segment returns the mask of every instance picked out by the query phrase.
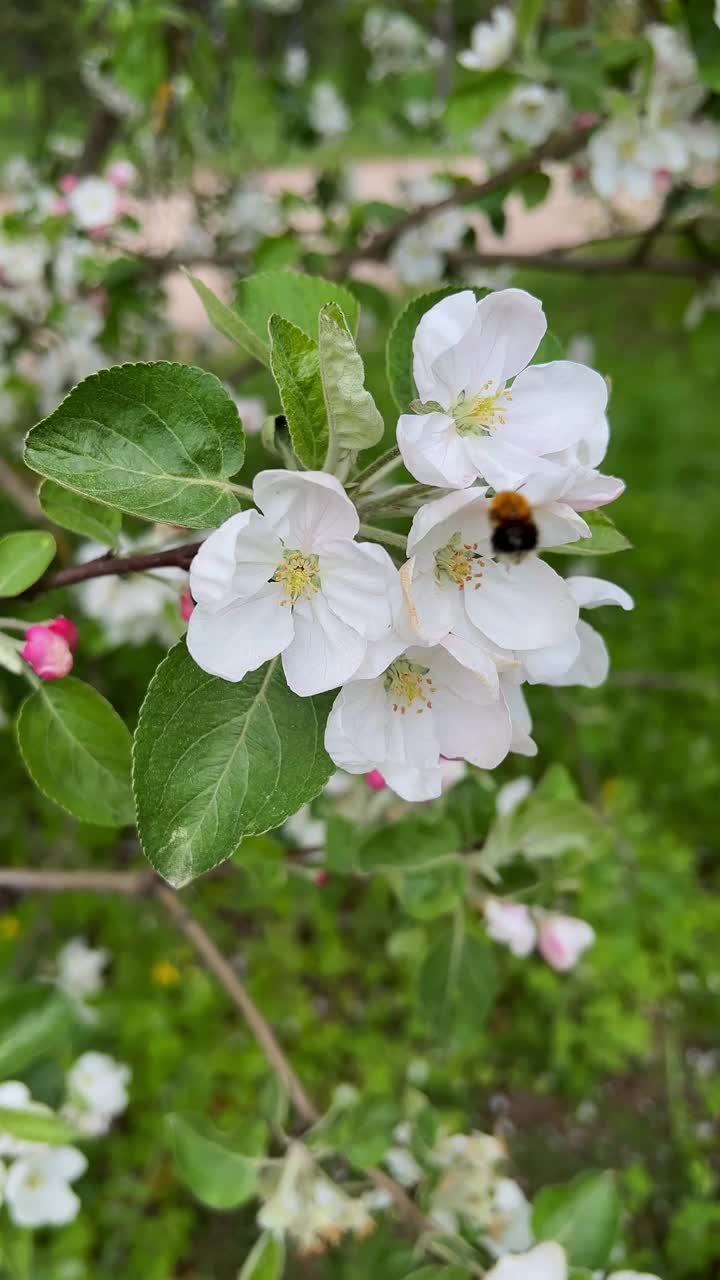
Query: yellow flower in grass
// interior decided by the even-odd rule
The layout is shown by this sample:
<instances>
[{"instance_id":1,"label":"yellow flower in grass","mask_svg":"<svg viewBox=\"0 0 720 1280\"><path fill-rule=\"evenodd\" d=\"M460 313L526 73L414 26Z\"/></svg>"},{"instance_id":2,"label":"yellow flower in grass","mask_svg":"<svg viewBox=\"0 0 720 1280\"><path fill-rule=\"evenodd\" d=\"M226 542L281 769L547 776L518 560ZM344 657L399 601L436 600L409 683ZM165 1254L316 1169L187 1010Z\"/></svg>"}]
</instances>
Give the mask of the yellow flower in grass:
<instances>
[{"instance_id":1,"label":"yellow flower in grass","mask_svg":"<svg viewBox=\"0 0 720 1280\"><path fill-rule=\"evenodd\" d=\"M21 929L21 922L17 916L8 913L0 916L0 941L12 941L17 937Z\"/></svg>"},{"instance_id":2,"label":"yellow flower in grass","mask_svg":"<svg viewBox=\"0 0 720 1280\"><path fill-rule=\"evenodd\" d=\"M154 985L167 988L175 986L179 984L181 980L181 974L178 968L170 961L165 959L161 959L154 964L151 970L151 980Z\"/></svg>"}]
</instances>

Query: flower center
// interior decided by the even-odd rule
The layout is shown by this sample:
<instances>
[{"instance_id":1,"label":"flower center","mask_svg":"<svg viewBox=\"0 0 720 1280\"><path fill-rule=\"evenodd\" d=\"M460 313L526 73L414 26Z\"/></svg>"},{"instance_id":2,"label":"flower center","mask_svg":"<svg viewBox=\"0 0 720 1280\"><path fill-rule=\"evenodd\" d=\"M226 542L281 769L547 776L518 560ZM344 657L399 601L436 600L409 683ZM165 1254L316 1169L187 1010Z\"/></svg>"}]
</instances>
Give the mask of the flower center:
<instances>
[{"instance_id":1,"label":"flower center","mask_svg":"<svg viewBox=\"0 0 720 1280\"><path fill-rule=\"evenodd\" d=\"M384 688L393 697L393 711L405 715L407 708L417 701L422 702L422 706L416 708L416 714L421 714L426 706L432 710L432 704L428 696L436 691L429 673L429 668L404 658L400 658L391 664L385 673L384 680Z\"/></svg>"},{"instance_id":2,"label":"flower center","mask_svg":"<svg viewBox=\"0 0 720 1280\"><path fill-rule=\"evenodd\" d=\"M305 554L298 550L285 550L282 561L278 566L272 580L281 584L287 598L280 603L285 606L289 601L292 606L302 597L310 597L320 590L319 557L315 554Z\"/></svg>"},{"instance_id":3,"label":"flower center","mask_svg":"<svg viewBox=\"0 0 720 1280\"><path fill-rule=\"evenodd\" d=\"M454 419L457 433L461 436L489 436L500 426L504 426L506 422L505 414L508 402L512 399L511 393L503 387L491 392L494 383L487 381L475 396L468 397L466 392L462 392L449 411Z\"/></svg>"},{"instance_id":4,"label":"flower center","mask_svg":"<svg viewBox=\"0 0 720 1280\"><path fill-rule=\"evenodd\" d=\"M462 535L459 531L454 533L448 542L435 553L435 573L438 578L447 578L456 585L461 592L466 584L477 578L476 590L482 575L483 559L477 548L477 543L462 543L461 539Z\"/></svg>"}]
</instances>

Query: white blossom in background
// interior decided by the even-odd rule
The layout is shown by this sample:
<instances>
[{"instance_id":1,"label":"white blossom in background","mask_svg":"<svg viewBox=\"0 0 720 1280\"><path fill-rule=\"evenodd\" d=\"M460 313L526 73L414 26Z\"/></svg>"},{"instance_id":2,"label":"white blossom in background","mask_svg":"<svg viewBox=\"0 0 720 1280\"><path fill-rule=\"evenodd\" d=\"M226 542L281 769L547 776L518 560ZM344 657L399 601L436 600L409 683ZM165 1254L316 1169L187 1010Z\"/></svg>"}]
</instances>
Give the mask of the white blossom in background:
<instances>
[{"instance_id":1,"label":"white blossom in background","mask_svg":"<svg viewBox=\"0 0 720 1280\"><path fill-rule=\"evenodd\" d=\"M310 803L302 807L284 823L283 829L286 834L290 835L299 847L307 849L319 847L324 847L326 836L326 825L323 820L313 817Z\"/></svg>"},{"instance_id":2,"label":"white blossom in background","mask_svg":"<svg viewBox=\"0 0 720 1280\"><path fill-rule=\"evenodd\" d=\"M126 1065L118 1062L108 1055L97 1051L88 1051L80 1056L71 1067L66 1078L67 1100L62 1109L63 1116L82 1133L88 1136L97 1136L107 1133L114 1119L126 1109L128 1102L128 1087L131 1075L130 1068Z\"/></svg>"},{"instance_id":3,"label":"white blossom in background","mask_svg":"<svg viewBox=\"0 0 720 1280\"><path fill-rule=\"evenodd\" d=\"M495 799L496 814L500 817L509 817L528 797L533 789L533 780L528 776L522 776L507 783L498 789Z\"/></svg>"},{"instance_id":4,"label":"white blossom in background","mask_svg":"<svg viewBox=\"0 0 720 1280\"><path fill-rule=\"evenodd\" d=\"M101 948L90 948L83 937L75 937L64 945L57 956L58 984L66 994L87 1012L85 1003L88 998L99 993L104 985L103 971L107 965L110 958L109 952Z\"/></svg>"},{"instance_id":5,"label":"white blossom in background","mask_svg":"<svg viewBox=\"0 0 720 1280\"><path fill-rule=\"evenodd\" d=\"M383 1161L392 1177L404 1187L412 1187L422 1180L423 1171L411 1152L405 1146L395 1146L388 1149L383 1157Z\"/></svg>"},{"instance_id":6,"label":"white blossom in background","mask_svg":"<svg viewBox=\"0 0 720 1280\"><path fill-rule=\"evenodd\" d=\"M598 194L605 199L611 200L622 194L638 199L646 199L658 193L662 175L674 176L683 172L687 165L688 153L682 135L675 130L664 128L650 128L642 118L630 116L613 121L593 133L588 144L591 181Z\"/></svg>"},{"instance_id":7,"label":"white blossom in background","mask_svg":"<svg viewBox=\"0 0 720 1280\"><path fill-rule=\"evenodd\" d=\"M179 638L178 603L183 588L187 583L187 574L179 569L170 567L122 577L109 575L82 582L76 588L82 611L101 625L108 644L113 647L124 644L139 645L154 639L161 643L172 644ZM78 559L83 563L105 553L107 549L96 543L84 543L79 550ZM123 555L151 549L146 541L138 542L124 537L119 544Z\"/></svg>"},{"instance_id":8,"label":"white blossom in background","mask_svg":"<svg viewBox=\"0 0 720 1280\"><path fill-rule=\"evenodd\" d=\"M459 1233L463 1227L473 1231L485 1231L493 1220L496 1186L500 1168L507 1156L504 1144L493 1136L481 1133L459 1134L441 1137L433 1153L432 1161L442 1172L430 1201L429 1216L441 1230L451 1233Z\"/></svg>"},{"instance_id":9,"label":"white blossom in background","mask_svg":"<svg viewBox=\"0 0 720 1280\"><path fill-rule=\"evenodd\" d=\"M603 418L607 401L607 386L599 374L581 365L562 360L527 368L547 328L540 301L522 290L510 289L488 295L478 303L469 289L442 300L424 314L413 339L413 368L415 383L427 412L401 415L397 430L398 445L408 470L422 483L464 489L481 476L498 490L517 487L538 469L538 459L575 445L591 433Z\"/></svg>"},{"instance_id":10,"label":"white blossom in background","mask_svg":"<svg viewBox=\"0 0 720 1280\"><path fill-rule=\"evenodd\" d=\"M229 236L233 245L238 251L247 252L253 249L262 238L278 234L283 228L283 222L275 196L257 189L246 188L237 190L221 213L220 228L223 234Z\"/></svg>"},{"instance_id":11,"label":"white blossom in background","mask_svg":"<svg viewBox=\"0 0 720 1280\"><path fill-rule=\"evenodd\" d=\"M684 324L687 329L695 329L700 324L707 310L720 310L720 275L712 278L707 287L695 292L688 305L684 317Z\"/></svg>"},{"instance_id":12,"label":"white blossom in background","mask_svg":"<svg viewBox=\"0 0 720 1280\"><path fill-rule=\"evenodd\" d=\"M237 395L232 387L226 383L226 388L237 408L245 434L255 435L259 433L268 414L265 401L260 397L253 397Z\"/></svg>"},{"instance_id":13,"label":"white blossom in background","mask_svg":"<svg viewBox=\"0 0 720 1280\"><path fill-rule=\"evenodd\" d=\"M462 51L458 55L458 60L462 66L470 70L491 71L506 62L512 51L515 35L515 19L511 10L504 6L499 6L492 11L490 21L477 23L473 26L470 36L470 48Z\"/></svg>"},{"instance_id":14,"label":"white blossom in background","mask_svg":"<svg viewBox=\"0 0 720 1280\"><path fill-rule=\"evenodd\" d=\"M412 127L418 129L425 128L442 116L444 108L442 101L438 99L412 98L405 101L401 108L403 116Z\"/></svg>"},{"instance_id":15,"label":"white blossom in background","mask_svg":"<svg viewBox=\"0 0 720 1280\"><path fill-rule=\"evenodd\" d=\"M567 102L562 91L548 89L542 84L519 85L513 89L500 109L500 118L504 132L511 138L533 147L541 145L562 125L567 114Z\"/></svg>"},{"instance_id":16,"label":"white blossom in background","mask_svg":"<svg viewBox=\"0 0 720 1280\"><path fill-rule=\"evenodd\" d=\"M265 471L254 479L253 496L262 513L247 510L229 519L209 536L192 562L189 581L196 606L189 621L187 641L192 658L206 671L234 682L280 653L289 687L303 697L336 687L352 676L364 659L369 643L389 634L392 626L390 594L398 575L386 551L374 544L355 542L360 519L339 481L324 472Z\"/></svg>"},{"instance_id":17,"label":"white blossom in background","mask_svg":"<svg viewBox=\"0 0 720 1280\"><path fill-rule=\"evenodd\" d=\"M437 39L429 38L423 28L405 13L380 7L371 7L365 14L362 30L362 40L372 57L369 78L375 81L383 80L387 75L421 70L437 58L442 50L442 44Z\"/></svg>"},{"instance_id":18,"label":"white blossom in background","mask_svg":"<svg viewBox=\"0 0 720 1280\"><path fill-rule=\"evenodd\" d=\"M519 1184L511 1178L503 1177L497 1179L495 1184L491 1218L482 1241L492 1254L496 1257L529 1249L534 1242L531 1224L532 1207Z\"/></svg>"},{"instance_id":19,"label":"white blossom in background","mask_svg":"<svg viewBox=\"0 0 720 1280\"><path fill-rule=\"evenodd\" d=\"M113 224L119 212L118 189L109 181L99 177L89 176L80 179L67 196L68 206L77 226L84 230L92 230L105 229Z\"/></svg>"},{"instance_id":20,"label":"white blossom in background","mask_svg":"<svg viewBox=\"0 0 720 1280\"><path fill-rule=\"evenodd\" d=\"M507 947L514 956L525 957L533 951L537 940L537 929L529 909L523 904L492 898L487 898L484 905L484 916L488 936L498 943Z\"/></svg>"},{"instance_id":21,"label":"white blossom in background","mask_svg":"<svg viewBox=\"0 0 720 1280\"><path fill-rule=\"evenodd\" d=\"M72 1146L38 1147L15 1160L8 1172L5 1187L5 1199L10 1217L15 1225L28 1228L64 1225L74 1220L80 1208L80 1200L71 1185L86 1171L87 1161L82 1152Z\"/></svg>"},{"instance_id":22,"label":"white blossom in background","mask_svg":"<svg viewBox=\"0 0 720 1280\"><path fill-rule=\"evenodd\" d=\"M567 1257L562 1246L555 1242L549 1241L538 1245L526 1252L503 1256L486 1274L486 1280L568 1280L570 1273ZM606 1280L659 1280L658 1276L629 1270L614 1271L606 1275ZM601 1273L595 1271L594 1275L601 1280Z\"/></svg>"},{"instance_id":23,"label":"white blossom in background","mask_svg":"<svg viewBox=\"0 0 720 1280\"><path fill-rule=\"evenodd\" d=\"M596 934L591 925L584 920L560 914L547 914L541 919L538 931L538 950L549 965L559 972L566 972L575 967L585 950L595 942Z\"/></svg>"},{"instance_id":24,"label":"white blossom in background","mask_svg":"<svg viewBox=\"0 0 720 1280\"><path fill-rule=\"evenodd\" d=\"M290 1145L279 1171L273 1170L271 1183L264 1188L261 1183L260 1194L264 1202L257 1216L259 1228L279 1238L289 1236L302 1257L317 1254L337 1245L347 1232L360 1238L372 1231L374 1224L362 1199L351 1197L320 1170L305 1147L298 1141Z\"/></svg>"},{"instance_id":25,"label":"white blossom in background","mask_svg":"<svg viewBox=\"0 0 720 1280\"><path fill-rule=\"evenodd\" d=\"M350 115L346 105L335 86L329 81L319 81L313 86L308 106L308 120L313 129L321 138L330 139L340 137L350 129Z\"/></svg>"},{"instance_id":26,"label":"white blossom in background","mask_svg":"<svg viewBox=\"0 0 720 1280\"><path fill-rule=\"evenodd\" d=\"M435 283L444 275L445 255L459 248L467 226L467 214L461 209L452 207L426 219L422 223L401 235L394 245L387 261L403 283L411 286ZM453 184L434 176L422 175L402 184L403 195L409 207L432 205L448 199L453 194Z\"/></svg>"},{"instance_id":27,"label":"white blossom in background","mask_svg":"<svg viewBox=\"0 0 720 1280\"><path fill-rule=\"evenodd\" d=\"M288 84L297 87L304 83L308 73L309 61L306 49L301 44L291 44L286 50L283 63L283 75Z\"/></svg>"}]
</instances>

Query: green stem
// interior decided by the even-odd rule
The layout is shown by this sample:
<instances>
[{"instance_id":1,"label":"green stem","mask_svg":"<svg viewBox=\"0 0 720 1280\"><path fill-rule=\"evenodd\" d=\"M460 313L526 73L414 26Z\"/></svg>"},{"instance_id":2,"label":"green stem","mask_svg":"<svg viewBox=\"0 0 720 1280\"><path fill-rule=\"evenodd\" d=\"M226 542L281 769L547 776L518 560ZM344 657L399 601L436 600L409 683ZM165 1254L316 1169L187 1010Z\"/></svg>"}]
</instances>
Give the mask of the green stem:
<instances>
[{"instance_id":1,"label":"green stem","mask_svg":"<svg viewBox=\"0 0 720 1280\"><path fill-rule=\"evenodd\" d=\"M407 539L407 535L396 533L370 525L361 523L359 527L359 534L370 541L378 542L394 548L400 549L406 555Z\"/></svg>"},{"instance_id":2,"label":"green stem","mask_svg":"<svg viewBox=\"0 0 720 1280\"><path fill-rule=\"evenodd\" d=\"M391 469L401 461L398 446L392 446L391 448L370 463L353 479L351 487L353 491L358 492L366 487L368 481Z\"/></svg>"},{"instance_id":3,"label":"green stem","mask_svg":"<svg viewBox=\"0 0 720 1280\"><path fill-rule=\"evenodd\" d=\"M4 629L7 628L15 630L20 630L24 632L27 630L28 626L32 625L29 620L23 620L10 617L0 617L0 629Z\"/></svg>"},{"instance_id":4,"label":"green stem","mask_svg":"<svg viewBox=\"0 0 720 1280\"><path fill-rule=\"evenodd\" d=\"M231 482L227 482L227 488L228 488L239 496L247 499L252 502L254 502L253 490L249 487L237 484Z\"/></svg>"}]
</instances>

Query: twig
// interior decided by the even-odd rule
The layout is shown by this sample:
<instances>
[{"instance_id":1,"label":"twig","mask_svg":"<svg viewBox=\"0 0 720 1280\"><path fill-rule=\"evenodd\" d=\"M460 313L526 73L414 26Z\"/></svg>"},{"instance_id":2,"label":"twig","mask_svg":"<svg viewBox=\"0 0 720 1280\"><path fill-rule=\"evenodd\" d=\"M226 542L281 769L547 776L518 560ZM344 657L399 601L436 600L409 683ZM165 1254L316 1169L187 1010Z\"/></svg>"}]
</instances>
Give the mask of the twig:
<instances>
[{"instance_id":1,"label":"twig","mask_svg":"<svg viewBox=\"0 0 720 1280\"><path fill-rule=\"evenodd\" d=\"M375 234L365 244L338 256L333 265L333 274L342 273L359 261L383 259L399 238L407 231L448 210L475 202L536 171L547 161L560 161L568 158L584 146L593 126L588 126L551 140L524 157L479 183L469 183L459 187L449 197L431 204L421 205L410 211L406 215Z\"/></svg>"},{"instance_id":2,"label":"twig","mask_svg":"<svg viewBox=\"0 0 720 1280\"><path fill-rule=\"evenodd\" d=\"M149 870L124 872L120 871L72 870L42 870L0 867L0 890L4 889L19 892L110 892L136 896L151 892L157 879L155 873Z\"/></svg>"},{"instance_id":3,"label":"twig","mask_svg":"<svg viewBox=\"0 0 720 1280\"><path fill-rule=\"evenodd\" d=\"M106 555L45 575L24 592L13 598L17 601L33 599L39 595L102 576L123 575L143 572L162 567L174 567L188 569L201 544L199 541L155 552L118 557Z\"/></svg>"},{"instance_id":4,"label":"twig","mask_svg":"<svg viewBox=\"0 0 720 1280\"><path fill-rule=\"evenodd\" d=\"M531 254L496 252L498 253L479 253L473 252L453 254L448 259L448 265L454 270L484 266L494 267L504 265L551 271L601 275L630 273L701 279L705 279L720 273L720 260L705 260L658 258L636 261L631 257L575 257L554 251L549 253Z\"/></svg>"}]
</instances>

